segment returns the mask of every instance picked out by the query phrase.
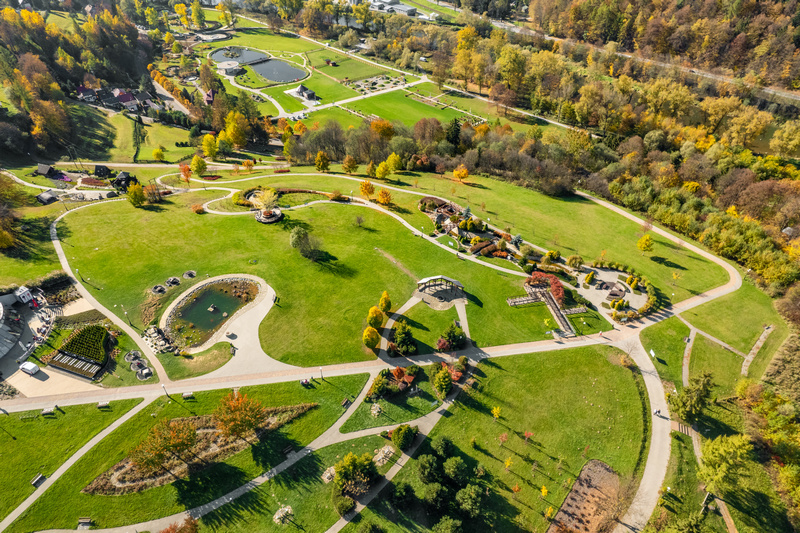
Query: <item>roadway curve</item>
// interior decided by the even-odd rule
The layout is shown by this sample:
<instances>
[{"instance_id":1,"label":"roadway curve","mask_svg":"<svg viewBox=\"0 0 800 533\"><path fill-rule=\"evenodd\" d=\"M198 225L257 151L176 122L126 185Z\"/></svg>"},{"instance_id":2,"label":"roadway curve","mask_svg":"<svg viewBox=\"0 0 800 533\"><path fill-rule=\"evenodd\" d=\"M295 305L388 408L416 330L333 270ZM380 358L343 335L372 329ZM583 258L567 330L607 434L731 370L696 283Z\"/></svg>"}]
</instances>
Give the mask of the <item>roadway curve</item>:
<instances>
[{"instance_id":1,"label":"roadway curve","mask_svg":"<svg viewBox=\"0 0 800 533\"><path fill-rule=\"evenodd\" d=\"M666 416L653 418L649 453L640 485L631 505L614 532L641 531L647 523L657 503L670 456L670 422L663 388L656 369L639 341L639 334L642 329L668 317L734 291L741 286L741 277L738 271L725 261L668 232L654 228L657 233L702 255L722 267L729 273L730 279L726 284L684 301L656 315L652 315L635 324L603 334L579 337L567 340L549 340L480 349L473 348L457 354L467 355L474 364L485 358L601 344L613 345L629 353L641 370L647 390L651 408L660 409ZM236 376L200 377L174 383L169 381L163 368L149 349L140 345L165 383L170 385L170 394L289 381L308 377L308 369L287 369L256 374L250 373ZM8 412L44 408L56 404L63 406L99 401L111 401L126 398L151 398L161 393L161 388L157 383L120 389L101 389L97 391L47 397L18 399L0 402L0 406ZM380 369L411 364L425 364L446 360L437 354L411 358L399 358L389 363L380 359L364 362L329 366L324 369L327 376L347 375L367 371L372 374ZM73 277L81 294L134 339L140 340L136 332L97 301L73 275L57 235L56 224L66 213L57 218L51 227L51 235L63 268ZM453 253L454 251L418 231L395 214L370 204L353 204L381 211L399 220L414 233ZM641 219L619 208L584 193L579 194L638 223L645 223ZM37 500L44 491L38 490L13 512L13 516L18 516ZM236 497L250 490L256 484L247 484L230 495ZM424 194L391 187L386 188L424 196ZM481 265L505 271L502 267L480 262ZM193 514L211 507L202 506L188 512ZM10 524L10 515L0 525L3 529ZM131 526L108 531L129 531ZM69 467L65 465L56 473L59 475ZM79 458L77 452L69 461L74 462ZM343 176L335 176L344 179L360 180ZM59 476L52 476L53 483Z\"/></svg>"}]
</instances>

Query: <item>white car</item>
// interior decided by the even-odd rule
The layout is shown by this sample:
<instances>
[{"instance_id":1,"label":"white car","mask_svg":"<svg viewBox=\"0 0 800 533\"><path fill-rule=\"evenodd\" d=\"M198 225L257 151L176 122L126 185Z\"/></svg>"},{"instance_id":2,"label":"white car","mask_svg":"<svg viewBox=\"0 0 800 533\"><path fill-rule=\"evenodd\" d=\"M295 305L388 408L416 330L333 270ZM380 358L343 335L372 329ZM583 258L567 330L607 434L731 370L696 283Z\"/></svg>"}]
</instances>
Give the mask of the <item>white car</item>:
<instances>
[{"instance_id":1,"label":"white car","mask_svg":"<svg viewBox=\"0 0 800 533\"><path fill-rule=\"evenodd\" d=\"M39 367L33 362L25 361L20 366L20 370L25 373L31 375L31 376L35 374L39 371Z\"/></svg>"}]
</instances>

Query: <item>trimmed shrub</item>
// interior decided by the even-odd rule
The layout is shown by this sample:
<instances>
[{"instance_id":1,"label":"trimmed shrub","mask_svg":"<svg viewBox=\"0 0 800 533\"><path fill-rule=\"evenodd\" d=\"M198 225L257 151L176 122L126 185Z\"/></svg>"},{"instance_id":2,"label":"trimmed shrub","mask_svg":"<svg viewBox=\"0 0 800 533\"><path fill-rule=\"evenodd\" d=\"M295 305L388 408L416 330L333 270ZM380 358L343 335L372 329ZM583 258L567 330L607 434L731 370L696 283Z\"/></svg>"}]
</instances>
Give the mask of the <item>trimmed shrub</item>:
<instances>
[{"instance_id":1,"label":"trimmed shrub","mask_svg":"<svg viewBox=\"0 0 800 533\"><path fill-rule=\"evenodd\" d=\"M332 502L335 509L338 515L342 517L355 508L355 501L350 497L339 494L335 491L333 491L332 496Z\"/></svg>"},{"instance_id":2,"label":"trimmed shrub","mask_svg":"<svg viewBox=\"0 0 800 533\"><path fill-rule=\"evenodd\" d=\"M377 347L380 342L381 337L377 330L373 327L367 327L364 331L362 337L363 342L368 348L373 349Z\"/></svg>"},{"instance_id":3,"label":"trimmed shrub","mask_svg":"<svg viewBox=\"0 0 800 533\"><path fill-rule=\"evenodd\" d=\"M407 424L404 424L397 427L392 433L392 442L401 450L405 450L412 444L417 432L417 429L412 427Z\"/></svg>"},{"instance_id":4,"label":"trimmed shrub","mask_svg":"<svg viewBox=\"0 0 800 533\"><path fill-rule=\"evenodd\" d=\"M433 439L431 443L431 447L438 456L442 458L450 457L453 449L453 444L450 438L446 436L438 436Z\"/></svg>"}]
</instances>

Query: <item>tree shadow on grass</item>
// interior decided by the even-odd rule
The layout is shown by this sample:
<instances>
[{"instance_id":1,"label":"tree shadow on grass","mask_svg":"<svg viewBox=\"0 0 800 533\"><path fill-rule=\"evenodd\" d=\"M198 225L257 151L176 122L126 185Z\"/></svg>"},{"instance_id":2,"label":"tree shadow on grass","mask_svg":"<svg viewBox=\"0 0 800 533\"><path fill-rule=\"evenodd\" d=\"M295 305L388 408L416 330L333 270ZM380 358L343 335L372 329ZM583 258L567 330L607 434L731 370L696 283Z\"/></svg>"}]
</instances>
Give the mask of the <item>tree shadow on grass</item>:
<instances>
[{"instance_id":1,"label":"tree shadow on grass","mask_svg":"<svg viewBox=\"0 0 800 533\"><path fill-rule=\"evenodd\" d=\"M481 299L476 296L475 294L467 292L466 294L467 296L468 301L476 305L481 308L483 307L483 303Z\"/></svg>"},{"instance_id":2,"label":"tree shadow on grass","mask_svg":"<svg viewBox=\"0 0 800 533\"><path fill-rule=\"evenodd\" d=\"M730 506L738 510L743 514L741 518L744 523L754 530L764 533L777 533L793 530L784 511L777 509L775 503L764 492L743 488L739 485L736 489L725 494L724 500Z\"/></svg>"},{"instance_id":3,"label":"tree shadow on grass","mask_svg":"<svg viewBox=\"0 0 800 533\"><path fill-rule=\"evenodd\" d=\"M249 481L245 476L245 472L241 469L223 462L220 462L192 473L186 479L179 479L172 483L176 491L176 501L186 509L191 509L212 501L243 485Z\"/></svg>"},{"instance_id":4,"label":"tree shadow on grass","mask_svg":"<svg viewBox=\"0 0 800 533\"><path fill-rule=\"evenodd\" d=\"M290 231L296 227L301 227L309 231L312 229L310 224L304 221L292 218L285 215L276 225L284 231Z\"/></svg>"},{"instance_id":5,"label":"tree shadow on grass","mask_svg":"<svg viewBox=\"0 0 800 533\"><path fill-rule=\"evenodd\" d=\"M12 248L0 250L0 255L23 260L31 260L42 259L50 253L49 244L51 242L50 227L54 217L26 218L18 225L14 235L16 243ZM68 226L59 224L58 233L60 239L69 238L72 234Z\"/></svg>"},{"instance_id":6,"label":"tree shadow on grass","mask_svg":"<svg viewBox=\"0 0 800 533\"><path fill-rule=\"evenodd\" d=\"M672 268L682 270L687 270L685 267L665 258L658 256L650 256L650 260L668 268Z\"/></svg>"},{"instance_id":7,"label":"tree shadow on grass","mask_svg":"<svg viewBox=\"0 0 800 533\"><path fill-rule=\"evenodd\" d=\"M227 503L214 511L203 516L201 520L202 524L212 530L222 529L227 530L234 526L239 522L249 522L254 515L271 513L278 509L276 504L275 509L271 508L268 496L262 488L256 488Z\"/></svg>"},{"instance_id":8,"label":"tree shadow on grass","mask_svg":"<svg viewBox=\"0 0 800 533\"><path fill-rule=\"evenodd\" d=\"M96 161L102 161L107 160L110 154L110 150L114 147L117 134L116 128L112 126L105 114L87 106L79 105L67 106L71 122L76 125L77 129L71 139L78 157Z\"/></svg>"},{"instance_id":9,"label":"tree shadow on grass","mask_svg":"<svg viewBox=\"0 0 800 533\"><path fill-rule=\"evenodd\" d=\"M347 278L352 278L357 274L357 270L341 262L334 256L326 251L316 250L313 260L315 264L319 266L320 270L323 270L338 277Z\"/></svg>"},{"instance_id":10,"label":"tree shadow on grass","mask_svg":"<svg viewBox=\"0 0 800 533\"><path fill-rule=\"evenodd\" d=\"M277 430L264 433L259 440L251 445L250 450L253 460L258 466L266 471L274 467L286 459L286 455L283 451L291 447L291 451L296 451L302 448L301 444L297 441L286 436L284 432Z\"/></svg>"},{"instance_id":11,"label":"tree shadow on grass","mask_svg":"<svg viewBox=\"0 0 800 533\"><path fill-rule=\"evenodd\" d=\"M159 204L145 204L139 208L145 211L146 211L159 213L165 211L166 209L163 205Z\"/></svg>"}]
</instances>

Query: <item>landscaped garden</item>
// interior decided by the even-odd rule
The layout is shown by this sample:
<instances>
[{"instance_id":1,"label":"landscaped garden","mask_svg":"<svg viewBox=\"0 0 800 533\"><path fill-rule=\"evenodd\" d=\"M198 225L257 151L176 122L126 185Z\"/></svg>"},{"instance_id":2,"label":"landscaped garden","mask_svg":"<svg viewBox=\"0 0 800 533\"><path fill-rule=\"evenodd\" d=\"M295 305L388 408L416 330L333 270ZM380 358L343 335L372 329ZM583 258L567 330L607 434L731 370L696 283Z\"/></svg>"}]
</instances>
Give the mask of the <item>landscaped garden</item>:
<instances>
[{"instance_id":1,"label":"landscaped garden","mask_svg":"<svg viewBox=\"0 0 800 533\"><path fill-rule=\"evenodd\" d=\"M356 531L365 522L377 523L386 531L414 531L433 526L444 515L463 521L467 530L518 531L521 526L542 530L549 525L544 515L557 510L585 463L591 459L599 459L613 468L622 483L617 495L628 494L626 487L635 486L648 450L645 440L649 415L640 376L620 364L622 353L608 347L592 347L484 360L475 371L475 382L468 384L450 409L449 415L440 421L414 456L395 477L392 483L346 531ZM467 485L474 485L479 489L469 496L458 491ZM443 438L450 439L452 446L442 442ZM402 489L404 497L396 496Z\"/></svg>"},{"instance_id":2,"label":"landscaped garden","mask_svg":"<svg viewBox=\"0 0 800 533\"><path fill-rule=\"evenodd\" d=\"M289 447L295 451L310 443L346 411L341 405L342 396L354 399L366 382L366 374L316 380L308 389L293 382L241 388L239 392L262 403L266 408L312 403L318 405L286 425L253 441L249 448L184 479L136 493L118 496L93 495L80 492L98 476L123 459L162 421L211 414L230 390L197 393L193 399L183 399L178 396L158 399L109 435L101 447L96 447L84 456L41 497L12 527L10 531L50 528L73 528L80 516L91 516L97 527L110 527L138 522L169 515L208 502L243 484L284 460L283 450Z\"/></svg>"}]
</instances>

